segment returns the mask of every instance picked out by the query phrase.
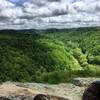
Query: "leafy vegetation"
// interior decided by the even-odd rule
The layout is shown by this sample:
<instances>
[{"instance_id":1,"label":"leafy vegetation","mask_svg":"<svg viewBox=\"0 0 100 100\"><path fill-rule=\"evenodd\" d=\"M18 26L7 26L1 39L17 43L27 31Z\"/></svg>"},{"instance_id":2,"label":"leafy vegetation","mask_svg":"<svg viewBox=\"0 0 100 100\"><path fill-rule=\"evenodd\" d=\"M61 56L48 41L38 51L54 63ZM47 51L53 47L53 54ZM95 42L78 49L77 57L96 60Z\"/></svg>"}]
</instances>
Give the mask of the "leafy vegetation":
<instances>
[{"instance_id":1,"label":"leafy vegetation","mask_svg":"<svg viewBox=\"0 0 100 100\"><path fill-rule=\"evenodd\" d=\"M70 81L73 77L79 77L77 76L84 77L90 77L88 76L95 77L100 77L100 29L97 27L93 28L87 28L69 29L65 29L59 30L55 29L41 30L21 30L17 31L11 30L4 30L0 31L0 81L19 81L23 82L27 81L31 82L32 81L40 82L57 83Z\"/></svg>"}]
</instances>

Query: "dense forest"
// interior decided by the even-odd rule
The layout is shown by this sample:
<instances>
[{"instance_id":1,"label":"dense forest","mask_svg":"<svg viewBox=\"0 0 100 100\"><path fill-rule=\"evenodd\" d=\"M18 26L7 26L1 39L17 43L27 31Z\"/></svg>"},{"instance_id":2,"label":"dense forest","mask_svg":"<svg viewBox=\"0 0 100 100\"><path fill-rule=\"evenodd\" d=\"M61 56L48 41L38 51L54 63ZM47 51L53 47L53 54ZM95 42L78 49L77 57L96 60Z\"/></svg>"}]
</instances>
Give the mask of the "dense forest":
<instances>
[{"instance_id":1,"label":"dense forest","mask_svg":"<svg viewBox=\"0 0 100 100\"><path fill-rule=\"evenodd\" d=\"M100 28L98 27L86 28L66 29L57 29L37 30L1 30L0 33L0 81L14 81L27 82L25 81L32 82L38 82L55 83L66 82L70 81L73 77L100 77Z\"/></svg>"}]
</instances>

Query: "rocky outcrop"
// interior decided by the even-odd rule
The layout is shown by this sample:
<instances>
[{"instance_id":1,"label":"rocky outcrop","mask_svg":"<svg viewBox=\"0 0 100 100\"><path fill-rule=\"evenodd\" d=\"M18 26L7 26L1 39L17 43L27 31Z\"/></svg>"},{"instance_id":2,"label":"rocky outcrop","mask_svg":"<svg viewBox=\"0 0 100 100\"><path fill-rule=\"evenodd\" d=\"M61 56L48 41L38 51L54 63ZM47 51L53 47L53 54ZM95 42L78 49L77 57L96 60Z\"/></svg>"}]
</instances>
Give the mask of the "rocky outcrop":
<instances>
[{"instance_id":1,"label":"rocky outcrop","mask_svg":"<svg viewBox=\"0 0 100 100\"><path fill-rule=\"evenodd\" d=\"M100 80L100 78L75 78L72 80L72 84L77 85L75 86L80 86L81 87L86 86L86 87L92 83L92 82Z\"/></svg>"},{"instance_id":2,"label":"rocky outcrop","mask_svg":"<svg viewBox=\"0 0 100 100\"><path fill-rule=\"evenodd\" d=\"M83 94L85 90L91 82L95 81L96 80L100 80L99 78L94 80L93 78L76 78L70 83L66 83L54 85L47 84L35 83L25 83L11 82L7 82L0 85L0 100L39 100L40 97L41 99L42 100L81 100Z\"/></svg>"}]
</instances>

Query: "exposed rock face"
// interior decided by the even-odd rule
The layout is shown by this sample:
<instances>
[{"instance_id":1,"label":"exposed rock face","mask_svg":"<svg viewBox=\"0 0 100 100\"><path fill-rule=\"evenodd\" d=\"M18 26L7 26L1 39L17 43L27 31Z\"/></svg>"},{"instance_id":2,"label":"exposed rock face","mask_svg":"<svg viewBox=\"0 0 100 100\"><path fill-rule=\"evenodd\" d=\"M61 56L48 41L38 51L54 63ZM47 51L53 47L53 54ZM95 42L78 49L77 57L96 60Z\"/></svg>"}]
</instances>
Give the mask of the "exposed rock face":
<instances>
[{"instance_id":1,"label":"exposed rock face","mask_svg":"<svg viewBox=\"0 0 100 100\"><path fill-rule=\"evenodd\" d=\"M77 78L72 80L74 81L71 83L60 84L54 85L47 84L33 83L23 83L11 82L7 82L0 85L0 100L40 100L38 99L43 100L81 100L85 89L87 88L90 83L94 81L94 80L93 78L86 78L88 79L82 78ZM95 80L96 80L100 80L100 78L96 79ZM88 100L87 98L86 100ZM77 80L79 81L76 81Z\"/></svg>"}]
</instances>

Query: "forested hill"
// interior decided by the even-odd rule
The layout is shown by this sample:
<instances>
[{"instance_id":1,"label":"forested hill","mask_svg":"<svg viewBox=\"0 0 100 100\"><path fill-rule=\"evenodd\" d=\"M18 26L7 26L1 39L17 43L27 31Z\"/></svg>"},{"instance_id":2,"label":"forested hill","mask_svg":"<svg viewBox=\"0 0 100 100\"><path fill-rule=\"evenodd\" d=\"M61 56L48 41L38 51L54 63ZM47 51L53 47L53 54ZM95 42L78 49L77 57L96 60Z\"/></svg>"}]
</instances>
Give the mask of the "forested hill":
<instances>
[{"instance_id":1,"label":"forested hill","mask_svg":"<svg viewBox=\"0 0 100 100\"><path fill-rule=\"evenodd\" d=\"M88 76L95 77L100 77L100 28L98 27L87 28L69 29L57 29L37 30L1 30L0 33L0 80L3 81L19 81L23 82L28 81L44 82L55 83L66 82L71 80L71 78L79 76L82 77L90 77Z\"/></svg>"}]
</instances>

